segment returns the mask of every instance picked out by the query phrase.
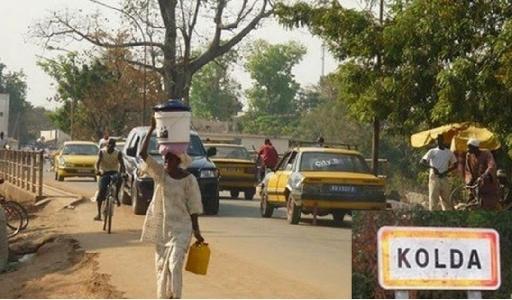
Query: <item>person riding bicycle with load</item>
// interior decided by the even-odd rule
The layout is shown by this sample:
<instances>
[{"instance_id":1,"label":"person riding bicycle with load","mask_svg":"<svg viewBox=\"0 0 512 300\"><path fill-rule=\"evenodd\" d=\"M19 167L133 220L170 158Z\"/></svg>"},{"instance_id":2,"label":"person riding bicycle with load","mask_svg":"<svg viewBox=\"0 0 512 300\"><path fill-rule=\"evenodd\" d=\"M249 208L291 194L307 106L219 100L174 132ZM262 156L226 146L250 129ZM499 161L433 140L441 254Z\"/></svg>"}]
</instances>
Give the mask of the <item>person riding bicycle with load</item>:
<instances>
[{"instance_id":1,"label":"person riding bicycle with load","mask_svg":"<svg viewBox=\"0 0 512 300\"><path fill-rule=\"evenodd\" d=\"M105 199L107 195L107 191L112 175L121 174L125 172L125 168L121 152L115 149L116 143L115 139L110 138L107 144L107 146L100 150L98 154L98 159L96 163L96 175L100 176L99 183L98 182L99 190L96 198L98 213L94 220L101 221L101 211L102 203ZM116 191L119 191L122 181L118 179L116 186ZM120 202L118 198L118 193L116 192L114 196L117 205L120 206Z\"/></svg>"},{"instance_id":2,"label":"person riding bicycle with load","mask_svg":"<svg viewBox=\"0 0 512 300\"><path fill-rule=\"evenodd\" d=\"M487 150L480 149L480 141L476 139L470 139L467 144L468 148L465 165L465 182L469 187L479 183L479 193L482 203L482 208L492 210L497 208L499 196L499 191L498 182L496 174L496 164L493 156L491 152Z\"/></svg>"}]
</instances>

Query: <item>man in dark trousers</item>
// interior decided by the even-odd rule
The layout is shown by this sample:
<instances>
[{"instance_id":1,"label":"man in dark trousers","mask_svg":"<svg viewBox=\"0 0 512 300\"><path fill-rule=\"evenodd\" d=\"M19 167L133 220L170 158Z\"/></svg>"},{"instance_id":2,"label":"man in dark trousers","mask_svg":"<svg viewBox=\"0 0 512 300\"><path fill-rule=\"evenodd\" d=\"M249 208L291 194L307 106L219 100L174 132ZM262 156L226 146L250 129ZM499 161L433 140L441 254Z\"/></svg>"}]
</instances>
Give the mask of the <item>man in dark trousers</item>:
<instances>
[{"instance_id":1,"label":"man in dark trousers","mask_svg":"<svg viewBox=\"0 0 512 300\"><path fill-rule=\"evenodd\" d=\"M273 170L277 164L278 160L278 154L276 150L272 144L269 138L266 138L263 144L258 152L258 159L263 167L260 174L260 179L264 178L267 172L267 170Z\"/></svg>"}]
</instances>

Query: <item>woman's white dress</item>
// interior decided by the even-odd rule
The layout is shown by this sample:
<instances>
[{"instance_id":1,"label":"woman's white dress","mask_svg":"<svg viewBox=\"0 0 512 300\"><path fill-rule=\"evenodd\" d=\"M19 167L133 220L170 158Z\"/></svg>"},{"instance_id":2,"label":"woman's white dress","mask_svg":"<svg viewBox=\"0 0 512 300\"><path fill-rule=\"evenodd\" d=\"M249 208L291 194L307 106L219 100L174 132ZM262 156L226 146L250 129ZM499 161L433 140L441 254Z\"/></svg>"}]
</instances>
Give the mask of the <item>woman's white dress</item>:
<instances>
[{"instance_id":1,"label":"woman's white dress","mask_svg":"<svg viewBox=\"0 0 512 300\"><path fill-rule=\"evenodd\" d=\"M191 175L179 180L171 178L167 173L162 165L155 161L152 157L148 156L141 170L151 176L154 181L154 192L152 200L148 208L142 232L141 241L153 242L156 246L157 298L180 298L182 286L182 273L185 256L189 247L193 231L190 214L201 214L203 210L199 186L195 177Z\"/></svg>"}]
</instances>

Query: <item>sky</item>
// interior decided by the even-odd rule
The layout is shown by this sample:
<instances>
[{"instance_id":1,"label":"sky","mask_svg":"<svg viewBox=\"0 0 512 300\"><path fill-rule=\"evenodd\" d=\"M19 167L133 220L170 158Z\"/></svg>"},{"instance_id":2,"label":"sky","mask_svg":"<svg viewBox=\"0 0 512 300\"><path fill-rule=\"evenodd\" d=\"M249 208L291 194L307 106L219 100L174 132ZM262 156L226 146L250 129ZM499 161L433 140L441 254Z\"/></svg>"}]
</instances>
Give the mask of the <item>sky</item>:
<instances>
[{"instance_id":1,"label":"sky","mask_svg":"<svg viewBox=\"0 0 512 300\"><path fill-rule=\"evenodd\" d=\"M25 73L28 88L26 100L36 106L42 106L48 109L55 109L60 104L46 100L55 95L55 90L52 84L52 79L37 66L37 61L42 57L51 57L59 53L52 51L45 50L29 35L29 26L48 15L53 11L67 9L74 10L81 9L85 11L98 9L96 5L86 0L0 0L0 62L6 65L8 71L17 71L21 70ZM272 20L266 20L258 29L249 34L244 43L257 39L264 39L272 43L281 43L293 40L301 42L308 50L301 63L296 66L293 71L297 81L304 86L316 84L320 78L321 70L322 42L317 38L312 36L307 29L291 30L286 30ZM235 69L234 76L242 85L244 89L250 87L251 83L250 76L243 71L243 66L239 65ZM328 73L336 69L338 64L326 50L325 65L325 72ZM339 0L342 5L349 8L361 8L361 0ZM78 46L85 48L90 46L85 42ZM110 0L110 4L118 1Z\"/></svg>"}]
</instances>

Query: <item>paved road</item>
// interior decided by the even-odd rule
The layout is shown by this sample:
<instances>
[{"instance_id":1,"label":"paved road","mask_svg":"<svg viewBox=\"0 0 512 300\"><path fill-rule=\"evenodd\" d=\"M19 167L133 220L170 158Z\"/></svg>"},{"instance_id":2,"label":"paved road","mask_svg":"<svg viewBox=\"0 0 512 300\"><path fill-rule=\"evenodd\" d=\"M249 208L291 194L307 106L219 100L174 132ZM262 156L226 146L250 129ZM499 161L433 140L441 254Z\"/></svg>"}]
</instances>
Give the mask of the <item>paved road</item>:
<instances>
[{"instance_id":1,"label":"paved road","mask_svg":"<svg viewBox=\"0 0 512 300\"><path fill-rule=\"evenodd\" d=\"M259 216L259 201L251 201L222 199L218 216L205 216L200 218L201 228L212 249L212 256L208 276L198 276L185 272L183 297L192 298L351 298L351 240L350 219L341 227L335 227L329 218L321 220L317 226L312 226L310 218L299 225L288 225L285 220L285 212L278 210L272 219L264 219ZM111 274L111 283L129 298L151 298L155 296L154 277L154 259L151 245L138 243L143 217L133 215L130 207L124 206L116 210L113 222L113 235L107 235L100 231L101 224L92 220L95 210L95 203L88 202L69 212L73 215L72 224L65 224L86 251L99 253L98 257L100 272ZM95 193L96 183L89 179L67 179L63 182L58 182L53 179L53 174L48 173L44 175L46 184L89 197Z\"/></svg>"}]
</instances>

